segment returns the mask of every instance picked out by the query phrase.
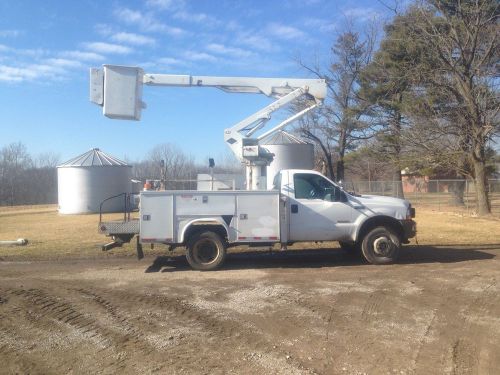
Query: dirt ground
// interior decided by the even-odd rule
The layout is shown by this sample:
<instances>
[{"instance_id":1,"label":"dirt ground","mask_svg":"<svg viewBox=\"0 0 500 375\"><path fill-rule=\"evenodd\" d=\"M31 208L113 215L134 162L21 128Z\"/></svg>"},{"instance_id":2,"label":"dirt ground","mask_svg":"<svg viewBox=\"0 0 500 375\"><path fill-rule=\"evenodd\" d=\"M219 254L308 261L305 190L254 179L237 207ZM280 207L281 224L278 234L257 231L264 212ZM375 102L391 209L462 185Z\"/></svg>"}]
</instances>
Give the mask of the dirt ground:
<instances>
[{"instance_id":1,"label":"dirt ground","mask_svg":"<svg viewBox=\"0 0 500 375\"><path fill-rule=\"evenodd\" d=\"M100 259L18 260L0 260L0 373L39 374L112 374L117 373L208 374L498 374L500 367L500 243L486 245L406 246L398 265L372 266L345 254L339 249L291 251L271 254L261 251L231 254L223 270L204 273L190 270L183 257L150 254L140 262L128 256Z\"/></svg>"}]
</instances>

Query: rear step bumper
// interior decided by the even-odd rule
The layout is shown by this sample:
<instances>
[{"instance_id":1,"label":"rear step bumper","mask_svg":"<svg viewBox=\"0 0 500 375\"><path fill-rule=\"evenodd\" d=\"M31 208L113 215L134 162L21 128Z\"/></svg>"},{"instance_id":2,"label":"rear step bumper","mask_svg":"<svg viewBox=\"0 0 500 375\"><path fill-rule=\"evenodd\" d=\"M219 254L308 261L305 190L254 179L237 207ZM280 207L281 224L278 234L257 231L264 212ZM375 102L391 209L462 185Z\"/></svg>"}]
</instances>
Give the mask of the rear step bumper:
<instances>
[{"instance_id":1,"label":"rear step bumper","mask_svg":"<svg viewBox=\"0 0 500 375\"><path fill-rule=\"evenodd\" d=\"M133 220L121 221L100 222L98 228L98 232L109 236L130 234L134 235L139 234L140 226L138 218Z\"/></svg>"}]
</instances>

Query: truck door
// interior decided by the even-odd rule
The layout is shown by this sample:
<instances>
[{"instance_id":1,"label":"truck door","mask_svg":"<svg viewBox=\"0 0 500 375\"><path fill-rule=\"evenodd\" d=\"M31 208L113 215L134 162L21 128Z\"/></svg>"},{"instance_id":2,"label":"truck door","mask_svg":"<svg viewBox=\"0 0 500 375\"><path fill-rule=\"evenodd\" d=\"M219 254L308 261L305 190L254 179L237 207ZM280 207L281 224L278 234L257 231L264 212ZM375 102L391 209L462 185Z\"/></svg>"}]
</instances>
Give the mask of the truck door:
<instances>
[{"instance_id":1,"label":"truck door","mask_svg":"<svg viewBox=\"0 0 500 375\"><path fill-rule=\"evenodd\" d=\"M324 177L318 174L306 173L291 173L288 188L290 228L290 241L306 241L341 240L346 237L352 224L351 222L352 208L345 199L345 195L340 188L335 185Z\"/></svg>"}]
</instances>

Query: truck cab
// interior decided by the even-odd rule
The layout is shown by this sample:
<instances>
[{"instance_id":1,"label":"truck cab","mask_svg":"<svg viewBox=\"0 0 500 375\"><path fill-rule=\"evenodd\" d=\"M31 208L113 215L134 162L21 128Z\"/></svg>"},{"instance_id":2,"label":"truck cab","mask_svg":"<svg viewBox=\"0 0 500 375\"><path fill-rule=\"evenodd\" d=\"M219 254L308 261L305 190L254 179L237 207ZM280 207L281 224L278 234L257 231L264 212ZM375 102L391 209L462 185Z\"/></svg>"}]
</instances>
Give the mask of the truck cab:
<instances>
[{"instance_id":1,"label":"truck cab","mask_svg":"<svg viewBox=\"0 0 500 375\"><path fill-rule=\"evenodd\" d=\"M408 243L408 240L416 235L415 211L407 200L390 197L367 195L359 195L347 192L341 187L318 172L309 170L283 170L275 177L274 184L275 189L280 189L282 200L286 202L285 206L288 230L287 237L287 242L320 241L338 241L344 249L352 251L361 251L367 260L372 263L386 263L395 260L401 243Z\"/></svg>"}]
</instances>

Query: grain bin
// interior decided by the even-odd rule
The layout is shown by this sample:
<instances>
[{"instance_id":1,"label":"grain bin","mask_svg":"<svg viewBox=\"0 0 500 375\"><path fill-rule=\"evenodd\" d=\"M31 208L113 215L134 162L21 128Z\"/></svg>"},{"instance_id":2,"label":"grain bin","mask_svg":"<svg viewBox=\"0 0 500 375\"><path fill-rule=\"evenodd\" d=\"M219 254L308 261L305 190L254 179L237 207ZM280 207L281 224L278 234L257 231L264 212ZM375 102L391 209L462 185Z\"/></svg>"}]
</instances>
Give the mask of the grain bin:
<instances>
[{"instance_id":1,"label":"grain bin","mask_svg":"<svg viewBox=\"0 0 500 375\"><path fill-rule=\"evenodd\" d=\"M58 194L59 214L78 214L99 212L100 203L107 198L123 193L131 193L131 175L132 167L124 162L103 152L97 148L93 149L58 166ZM118 212L124 210L124 197L111 199L103 205L103 212Z\"/></svg>"},{"instance_id":2,"label":"grain bin","mask_svg":"<svg viewBox=\"0 0 500 375\"><path fill-rule=\"evenodd\" d=\"M267 189L272 189L273 185L273 179L278 172L283 169L314 169L314 146L289 133L283 131L279 131L261 140L260 145L274 155L274 159L267 168Z\"/></svg>"}]
</instances>

